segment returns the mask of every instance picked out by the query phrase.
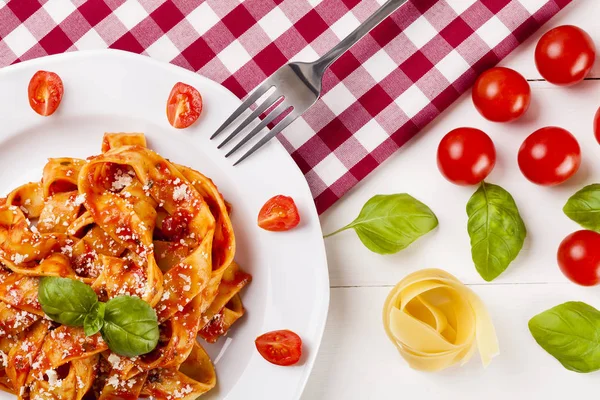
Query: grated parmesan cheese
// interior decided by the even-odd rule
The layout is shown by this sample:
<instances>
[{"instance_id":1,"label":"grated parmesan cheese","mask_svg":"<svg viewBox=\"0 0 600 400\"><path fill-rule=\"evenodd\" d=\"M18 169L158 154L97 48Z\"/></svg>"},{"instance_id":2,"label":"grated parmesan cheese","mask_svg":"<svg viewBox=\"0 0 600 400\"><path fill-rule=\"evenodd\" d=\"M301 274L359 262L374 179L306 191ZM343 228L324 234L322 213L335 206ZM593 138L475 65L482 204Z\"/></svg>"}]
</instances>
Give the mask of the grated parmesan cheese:
<instances>
[{"instance_id":1,"label":"grated parmesan cheese","mask_svg":"<svg viewBox=\"0 0 600 400\"><path fill-rule=\"evenodd\" d=\"M61 253L62 253L68 256L72 256L73 249L72 246L68 245L66 245L61 248Z\"/></svg>"},{"instance_id":2,"label":"grated parmesan cheese","mask_svg":"<svg viewBox=\"0 0 600 400\"><path fill-rule=\"evenodd\" d=\"M85 193L77 195L75 199L74 198L74 203L73 203L75 206L79 206L83 204L84 203L86 198L86 194Z\"/></svg>"},{"instance_id":3,"label":"grated parmesan cheese","mask_svg":"<svg viewBox=\"0 0 600 400\"><path fill-rule=\"evenodd\" d=\"M174 191L173 192L173 199L176 201L187 199L189 199L188 189L187 185L183 184L179 186L175 187Z\"/></svg>"},{"instance_id":4,"label":"grated parmesan cheese","mask_svg":"<svg viewBox=\"0 0 600 400\"><path fill-rule=\"evenodd\" d=\"M107 381L107 384L115 388L118 388L120 382L118 377L116 375L112 375Z\"/></svg>"},{"instance_id":5,"label":"grated parmesan cheese","mask_svg":"<svg viewBox=\"0 0 600 400\"><path fill-rule=\"evenodd\" d=\"M61 387L62 385L62 380L59 380L58 377L57 372L54 370L50 369L45 372L48 378L49 388L49 389L53 389L55 387Z\"/></svg>"},{"instance_id":6,"label":"grated parmesan cheese","mask_svg":"<svg viewBox=\"0 0 600 400\"><path fill-rule=\"evenodd\" d=\"M117 355L113 353L112 352L108 358L109 363L112 365L113 369L120 370L124 367L123 366L122 359Z\"/></svg>"},{"instance_id":7,"label":"grated parmesan cheese","mask_svg":"<svg viewBox=\"0 0 600 400\"><path fill-rule=\"evenodd\" d=\"M176 399L184 398L186 395L190 394L193 390L191 386L190 385L186 385L180 389L175 390L173 393L173 397Z\"/></svg>"},{"instance_id":8,"label":"grated parmesan cheese","mask_svg":"<svg viewBox=\"0 0 600 400\"><path fill-rule=\"evenodd\" d=\"M11 258L14 263L18 265L22 263L23 263L27 256L18 253L14 253Z\"/></svg>"},{"instance_id":9,"label":"grated parmesan cheese","mask_svg":"<svg viewBox=\"0 0 600 400\"><path fill-rule=\"evenodd\" d=\"M115 174L115 179L113 183L112 184L112 189L115 190L119 190L124 188L128 186L132 183L132 177L129 175L123 175L119 170L119 173Z\"/></svg>"}]
</instances>

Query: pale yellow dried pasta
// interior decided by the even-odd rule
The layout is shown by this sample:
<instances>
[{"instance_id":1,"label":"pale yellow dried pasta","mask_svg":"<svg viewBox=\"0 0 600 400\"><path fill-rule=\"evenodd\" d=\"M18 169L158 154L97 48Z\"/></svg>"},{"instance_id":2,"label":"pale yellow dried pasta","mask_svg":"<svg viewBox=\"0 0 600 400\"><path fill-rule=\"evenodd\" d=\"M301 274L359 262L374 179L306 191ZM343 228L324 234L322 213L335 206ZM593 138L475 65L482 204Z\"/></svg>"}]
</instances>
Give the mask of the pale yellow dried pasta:
<instances>
[{"instance_id":1,"label":"pale yellow dried pasta","mask_svg":"<svg viewBox=\"0 0 600 400\"><path fill-rule=\"evenodd\" d=\"M430 372L442 370L458 363L462 364L466 363L478 347L483 365L487 366L499 351L498 342L493 324L485 306L478 296L451 274L439 269L426 269L410 274L398 283L388 296L383 309L383 320L386 333L412 368Z\"/></svg>"}]
</instances>

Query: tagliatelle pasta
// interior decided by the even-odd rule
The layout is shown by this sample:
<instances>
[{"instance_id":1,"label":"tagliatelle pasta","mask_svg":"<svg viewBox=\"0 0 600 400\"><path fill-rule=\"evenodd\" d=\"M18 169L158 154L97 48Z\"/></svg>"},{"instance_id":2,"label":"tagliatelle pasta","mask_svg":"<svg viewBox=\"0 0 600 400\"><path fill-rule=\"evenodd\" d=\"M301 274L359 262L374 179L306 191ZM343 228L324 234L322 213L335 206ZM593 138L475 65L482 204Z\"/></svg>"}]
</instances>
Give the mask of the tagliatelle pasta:
<instances>
[{"instance_id":1,"label":"tagliatelle pasta","mask_svg":"<svg viewBox=\"0 0 600 400\"><path fill-rule=\"evenodd\" d=\"M386 333L412 368L424 371L439 371L458 363L465 364L474 352L478 348L484 366L488 365L499 350L495 330L490 317L483 303L477 295L452 275L439 269L426 269L411 274L398 283L388 296L383 309L383 320Z\"/></svg>"},{"instance_id":2,"label":"tagliatelle pasta","mask_svg":"<svg viewBox=\"0 0 600 400\"><path fill-rule=\"evenodd\" d=\"M174 164L147 148L144 134L105 134L101 154L87 159L53 158L45 166L41 182L24 184L0 201L0 389L16 394L19 399L132 399L151 396L160 399L194 399L216 386L216 376L211 360L197 341L197 336L214 343L245 313L239 292L252 280L234 261L235 237L229 214L231 209L210 179L188 167ZM160 336L157 347L150 353L135 357L122 357L111 352L100 333L86 337L83 328L60 325L45 318L37 297L40 278L47 276L69 277L88 284L103 302L120 295L137 296L152 306L158 317Z\"/></svg>"}]
</instances>

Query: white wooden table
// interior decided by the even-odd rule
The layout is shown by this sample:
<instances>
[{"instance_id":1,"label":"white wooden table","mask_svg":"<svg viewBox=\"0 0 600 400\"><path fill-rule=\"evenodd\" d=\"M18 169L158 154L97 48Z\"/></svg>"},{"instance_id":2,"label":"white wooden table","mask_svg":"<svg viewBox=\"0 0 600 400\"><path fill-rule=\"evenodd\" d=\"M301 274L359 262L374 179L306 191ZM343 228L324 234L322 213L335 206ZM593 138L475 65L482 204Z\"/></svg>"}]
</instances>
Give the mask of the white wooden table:
<instances>
[{"instance_id":1,"label":"white wooden table","mask_svg":"<svg viewBox=\"0 0 600 400\"><path fill-rule=\"evenodd\" d=\"M562 207L569 196L587 183L600 182L600 147L593 138L592 118L600 103L600 79L600 59L588 80L573 88L560 88L542 81L534 65L533 52L538 39L549 28L564 24L572 24L582 27L593 37L600 53L600 0L573 0L575 1L504 61L503 65L516 69L532 82L533 104L524 119L512 124L495 124L485 121L474 108L468 93L419 135L321 217L323 231L328 233L350 222L369 198L375 194L407 192L428 204L441 220L439 228L404 251L392 256L380 256L367 250L351 230L326 240L331 284L331 301L328 322L316 365L302 400L367 399L537 399L590 398L600 391L600 374L577 374L566 370L535 343L527 328L528 319L539 312L568 300L582 300L600 309L600 288L582 288L567 282L558 269L555 254L561 239L579 227L562 215ZM472 287L486 303L494 320L500 343L501 353L485 371L477 355L465 366L434 374L420 373L410 369L386 337L381 322L382 303L392 287L408 273L427 267L443 268ZM501 185L512 192L530 232L522 253L503 275L492 283L486 283L478 276L471 261L465 205L475 188L457 187L445 181L436 169L435 152L440 140L449 130L461 126L473 126L487 131L496 143L499 162L488 180ZM536 129L548 125L558 125L568 129L577 136L583 151L583 167L572 180L556 188L537 188L522 177L516 162L517 151L525 137Z\"/></svg>"}]
</instances>

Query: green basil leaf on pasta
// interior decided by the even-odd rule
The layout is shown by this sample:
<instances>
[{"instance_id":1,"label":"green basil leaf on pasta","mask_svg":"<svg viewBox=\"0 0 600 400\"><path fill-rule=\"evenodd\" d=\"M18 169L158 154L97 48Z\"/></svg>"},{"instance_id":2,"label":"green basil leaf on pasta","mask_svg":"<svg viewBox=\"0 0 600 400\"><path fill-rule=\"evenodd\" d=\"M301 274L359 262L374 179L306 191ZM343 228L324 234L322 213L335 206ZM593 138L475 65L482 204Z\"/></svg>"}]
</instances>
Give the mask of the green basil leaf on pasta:
<instances>
[{"instance_id":1,"label":"green basil leaf on pasta","mask_svg":"<svg viewBox=\"0 0 600 400\"><path fill-rule=\"evenodd\" d=\"M563 208L564 213L571 219L586 229L592 230L600 232L600 184L592 184L583 188L570 197Z\"/></svg>"},{"instance_id":2,"label":"green basil leaf on pasta","mask_svg":"<svg viewBox=\"0 0 600 400\"><path fill-rule=\"evenodd\" d=\"M84 331L87 336L91 336L97 333L102 329L104 322L104 316L106 304L104 303L98 302L93 308L90 313L88 313L84 320Z\"/></svg>"},{"instance_id":3,"label":"green basil leaf on pasta","mask_svg":"<svg viewBox=\"0 0 600 400\"><path fill-rule=\"evenodd\" d=\"M89 286L82 282L73 279L54 277L45 277L41 278L38 290L38 299L45 314L54 321L64 325L73 326L83 326L86 317L98 302L96 294Z\"/></svg>"},{"instance_id":4,"label":"green basil leaf on pasta","mask_svg":"<svg viewBox=\"0 0 600 400\"><path fill-rule=\"evenodd\" d=\"M159 331L156 313L150 305L137 297L127 296L120 296L112 299L107 302L104 317L104 324L102 328L102 335L111 350L115 353L122 356L131 357L148 353L156 347L159 337Z\"/></svg>"},{"instance_id":5,"label":"green basil leaf on pasta","mask_svg":"<svg viewBox=\"0 0 600 400\"><path fill-rule=\"evenodd\" d=\"M467 229L470 237L472 258L476 268L483 279L487 281L492 281L505 271L511 262L517 257L523 246L527 231L516 204L509 192L497 185L483 182L467 203L468 225Z\"/></svg>"},{"instance_id":6,"label":"green basil leaf on pasta","mask_svg":"<svg viewBox=\"0 0 600 400\"><path fill-rule=\"evenodd\" d=\"M362 242L371 251L381 254L392 254L403 250L419 238L437 227L438 221L435 215L429 207L408 194L394 194L390 195L377 195L371 198L364 206L359 215L353 222L341 229L325 237L328 237L348 229L354 229Z\"/></svg>"},{"instance_id":7,"label":"green basil leaf on pasta","mask_svg":"<svg viewBox=\"0 0 600 400\"><path fill-rule=\"evenodd\" d=\"M529 322L529 329L534 338L539 345L569 370L581 373L593 372L600 369L600 311L585 303L579 302L568 302L545 311L533 317Z\"/></svg>"}]
</instances>

